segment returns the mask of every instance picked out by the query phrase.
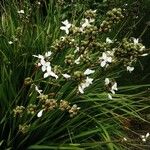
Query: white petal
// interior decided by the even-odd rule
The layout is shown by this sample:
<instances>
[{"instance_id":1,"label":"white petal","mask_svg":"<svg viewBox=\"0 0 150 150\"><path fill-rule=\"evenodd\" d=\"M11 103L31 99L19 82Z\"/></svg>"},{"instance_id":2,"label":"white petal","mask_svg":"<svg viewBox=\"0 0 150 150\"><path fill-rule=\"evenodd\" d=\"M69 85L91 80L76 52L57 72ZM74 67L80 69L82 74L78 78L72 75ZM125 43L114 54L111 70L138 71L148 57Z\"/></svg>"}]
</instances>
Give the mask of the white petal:
<instances>
[{"instance_id":1,"label":"white petal","mask_svg":"<svg viewBox=\"0 0 150 150\"><path fill-rule=\"evenodd\" d=\"M45 65L47 67L51 67L50 64L50 62L46 62Z\"/></svg>"},{"instance_id":2,"label":"white petal","mask_svg":"<svg viewBox=\"0 0 150 150\"><path fill-rule=\"evenodd\" d=\"M112 87L112 90L117 90L115 91L119 90L117 88L117 83L115 82Z\"/></svg>"},{"instance_id":3,"label":"white petal","mask_svg":"<svg viewBox=\"0 0 150 150\"><path fill-rule=\"evenodd\" d=\"M107 57L107 62L111 63L112 62L112 58L111 57Z\"/></svg>"},{"instance_id":4,"label":"white petal","mask_svg":"<svg viewBox=\"0 0 150 150\"><path fill-rule=\"evenodd\" d=\"M105 78L105 85L108 85L110 82L109 78Z\"/></svg>"},{"instance_id":5,"label":"white petal","mask_svg":"<svg viewBox=\"0 0 150 150\"><path fill-rule=\"evenodd\" d=\"M142 46L140 49L140 51L143 51L145 48L145 46Z\"/></svg>"},{"instance_id":6,"label":"white petal","mask_svg":"<svg viewBox=\"0 0 150 150\"><path fill-rule=\"evenodd\" d=\"M146 139L144 138L141 140L144 142L146 142Z\"/></svg>"},{"instance_id":7,"label":"white petal","mask_svg":"<svg viewBox=\"0 0 150 150\"><path fill-rule=\"evenodd\" d=\"M47 70L46 68L47 72L51 72L51 66L47 66Z\"/></svg>"},{"instance_id":8,"label":"white petal","mask_svg":"<svg viewBox=\"0 0 150 150\"><path fill-rule=\"evenodd\" d=\"M8 44L10 44L10 45L14 43L11 41L9 41Z\"/></svg>"},{"instance_id":9,"label":"white petal","mask_svg":"<svg viewBox=\"0 0 150 150\"><path fill-rule=\"evenodd\" d=\"M75 49L74 53L79 52L79 47L75 47L77 48Z\"/></svg>"},{"instance_id":10,"label":"white petal","mask_svg":"<svg viewBox=\"0 0 150 150\"><path fill-rule=\"evenodd\" d=\"M49 75L56 78L57 80L58 76L53 72L51 71L47 73L49 74Z\"/></svg>"},{"instance_id":11,"label":"white petal","mask_svg":"<svg viewBox=\"0 0 150 150\"><path fill-rule=\"evenodd\" d=\"M79 84L78 89L81 94L85 93L84 92L83 89Z\"/></svg>"},{"instance_id":12,"label":"white petal","mask_svg":"<svg viewBox=\"0 0 150 150\"><path fill-rule=\"evenodd\" d=\"M69 74L62 74L64 78L66 78L67 79L71 77Z\"/></svg>"},{"instance_id":13,"label":"white petal","mask_svg":"<svg viewBox=\"0 0 150 150\"><path fill-rule=\"evenodd\" d=\"M38 118L42 116L44 109L43 109L39 111L37 115Z\"/></svg>"},{"instance_id":14,"label":"white petal","mask_svg":"<svg viewBox=\"0 0 150 150\"><path fill-rule=\"evenodd\" d=\"M69 30L67 29L65 30L66 34L69 34Z\"/></svg>"},{"instance_id":15,"label":"white petal","mask_svg":"<svg viewBox=\"0 0 150 150\"><path fill-rule=\"evenodd\" d=\"M62 25L63 23L66 27L69 23L68 20L64 20L66 21L62 21Z\"/></svg>"},{"instance_id":16,"label":"white petal","mask_svg":"<svg viewBox=\"0 0 150 150\"><path fill-rule=\"evenodd\" d=\"M115 94L115 91L112 89L109 91L113 94Z\"/></svg>"},{"instance_id":17,"label":"white petal","mask_svg":"<svg viewBox=\"0 0 150 150\"><path fill-rule=\"evenodd\" d=\"M47 67L45 65L41 67L42 71L45 72Z\"/></svg>"},{"instance_id":18,"label":"white petal","mask_svg":"<svg viewBox=\"0 0 150 150\"><path fill-rule=\"evenodd\" d=\"M33 55L31 56L36 57L40 59L44 59L44 56L39 54L40 55Z\"/></svg>"},{"instance_id":19,"label":"white petal","mask_svg":"<svg viewBox=\"0 0 150 150\"><path fill-rule=\"evenodd\" d=\"M75 60L75 64L79 64L80 62L80 57L79 57Z\"/></svg>"},{"instance_id":20,"label":"white petal","mask_svg":"<svg viewBox=\"0 0 150 150\"><path fill-rule=\"evenodd\" d=\"M38 90L40 89L36 86L35 85L35 89L40 95L42 91L43 90Z\"/></svg>"},{"instance_id":21,"label":"white petal","mask_svg":"<svg viewBox=\"0 0 150 150\"><path fill-rule=\"evenodd\" d=\"M49 51L45 53L45 57L50 57L52 53L53 52Z\"/></svg>"},{"instance_id":22,"label":"white petal","mask_svg":"<svg viewBox=\"0 0 150 150\"><path fill-rule=\"evenodd\" d=\"M40 64L44 66L45 66L46 62L44 59L40 59Z\"/></svg>"},{"instance_id":23,"label":"white petal","mask_svg":"<svg viewBox=\"0 0 150 150\"><path fill-rule=\"evenodd\" d=\"M84 75L89 75L95 72L95 70L87 69L86 70L84 73Z\"/></svg>"},{"instance_id":24,"label":"white petal","mask_svg":"<svg viewBox=\"0 0 150 150\"><path fill-rule=\"evenodd\" d=\"M141 138L145 138L145 135L141 135Z\"/></svg>"},{"instance_id":25,"label":"white petal","mask_svg":"<svg viewBox=\"0 0 150 150\"><path fill-rule=\"evenodd\" d=\"M64 26L61 26L60 28L61 30L65 30L68 29Z\"/></svg>"},{"instance_id":26,"label":"white petal","mask_svg":"<svg viewBox=\"0 0 150 150\"><path fill-rule=\"evenodd\" d=\"M114 42L109 38L107 37L106 39L106 43L109 43L110 44Z\"/></svg>"},{"instance_id":27,"label":"white petal","mask_svg":"<svg viewBox=\"0 0 150 150\"><path fill-rule=\"evenodd\" d=\"M150 135L148 132L145 137L148 138Z\"/></svg>"},{"instance_id":28,"label":"white petal","mask_svg":"<svg viewBox=\"0 0 150 150\"><path fill-rule=\"evenodd\" d=\"M128 66L127 67L127 71L132 72L134 69L134 67Z\"/></svg>"},{"instance_id":29,"label":"white petal","mask_svg":"<svg viewBox=\"0 0 150 150\"><path fill-rule=\"evenodd\" d=\"M82 25L82 27L83 29L88 26L90 26L89 21L88 19L85 19L85 21Z\"/></svg>"},{"instance_id":30,"label":"white petal","mask_svg":"<svg viewBox=\"0 0 150 150\"><path fill-rule=\"evenodd\" d=\"M105 54L103 51L102 55L102 59L106 60L107 58L106 52Z\"/></svg>"},{"instance_id":31,"label":"white petal","mask_svg":"<svg viewBox=\"0 0 150 150\"><path fill-rule=\"evenodd\" d=\"M138 39L134 38L133 39L134 44L138 44L139 43L139 39L137 38Z\"/></svg>"},{"instance_id":32,"label":"white petal","mask_svg":"<svg viewBox=\"0 0 150 150\"><path fill-rule=\"evenodd\" d=\"M51 76L47 73L48 72L44 73L44 78L48 78L46 77Z\"/></svg>"},{"instance_id":33,"label":"white petal","mask_svg":"<svg viewBox=\"0 0 150 150\"><path fill-rule=\"evenodd\" d=\"M140 56L147 56L149 54L147 53L143 54Z\"/></svg>"},{"instance_id":34,"label":"white petal","mask_svg":"<svg viewBox=\"0 0 150 150\"><path fill-rule=\"evenodd\" d=\"M106 61L102 61L101 63L101 67L104 67L106 65Z\"/></svg>"},{"instance_id":35,"label":"white petal","mask_svg":"<svg viewBox=\"0 0 150 150\"><path fill-rule=\"evenodd\" d=\"M21 11L18 11L19 14L24 14L24 10L19 10Z\"/></svg>"},{"instance_id":36,"label":"white petal","mask_svg":"<svg viewBox=\"0 0 150 150\"><path fill-rule=\"evenodd\" d=\"M95 21L95 19L91 19L91 17L89 21L91 23Z\"/></svg>"}]
</instances>

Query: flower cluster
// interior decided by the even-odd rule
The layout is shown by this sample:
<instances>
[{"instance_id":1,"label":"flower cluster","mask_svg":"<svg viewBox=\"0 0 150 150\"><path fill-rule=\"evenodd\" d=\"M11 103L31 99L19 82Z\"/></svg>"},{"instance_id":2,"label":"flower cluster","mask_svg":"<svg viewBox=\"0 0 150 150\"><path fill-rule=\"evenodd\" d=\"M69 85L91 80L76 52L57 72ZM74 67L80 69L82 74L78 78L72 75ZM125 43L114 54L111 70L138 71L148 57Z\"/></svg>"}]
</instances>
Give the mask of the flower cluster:
<instances>
[{"instance_id":1,"label":"flower cluster","mask_svg":"<svg viewBox=\"0 0 150 150\"><path fill-rule=\"evenodd\" d=\"M115 23L117 23L124 18L124 17L122 13L122 9L120 8L115 8L111 10L106 13L106 17L107 16L105 20L104 20L100 26L99 30L100 32L104 32L111 31L112 25Z\"/></svg>"},{"instance_id":2,"label":"flower cluster","mask_svg":"<svg viewBox=\"0 0 150 150\"><path fill-rule=\"evenodd\" d=\"M16 106L15 110L14 108L13 110L14 116L18 116L22 117L24 112L25 108L24 106Z\"/></svg>"},{"instance_id":3,"label":"flower cluster","mask_svg":"<svg viewBox=\"0 0 150 150\"><path fill-rule=\"evenodd\" d=\"M37 107L35 104L29 104L27 107L27 113L32 115L36 113Z\"/></svg>"},{"instance_id":4,"label":"flower cluster","mask_svg":"<svg viewBox=\"0 0 150 150\"><path fill-rule=\"evenodd\" d=\"M114 55L115 57L118 61L123 62L124 66L126 67L127 71L131 72L135 69L134 68L133 66L136 61L137 61L138 57L145 56L149 55L148 54L148 53L145 47L142 43L139 42L139 39L133 38L129 39L129 40L126 38L125 37L122 41L121 46L119 48L115 48L114 51Z\"/></svg>"},{"instance_id":5,"label":"flower cluster","mask_svg":"<svg viewBox=\"0 0 150 150\"><path fill-rule=\"evenodd\" d=\"M69 102L64 100L61 100L60 102L59 109L63 110L62 111L66 110L70 113L70 117L74 117L76 114L77 116L77 114L80 109L80 107L79 107L75 104L71 107Z\"/></svg>"},{"instance_id":6,"label":"flower cluster","mask_svg":"<svg viewBox=\"0 0 150 150\"><path fill-rule=\"evenodd\" d=\"M38 58L39 59L38 66L40 66L42 70L43 73L44 71L44 78L46 78L50 76L56 78L57 80L58 76L52 71L51 63L47 60L49 60L52 53L51 52L51 51L47 52L46 52L44 56L39 54L40 55L33 55L33 56Z\"/></svg>"},{"instance_id":7,"label":"flower cluster","mask_svg":"<svg viewBox=\"0 0 150 150\"><path fill-rule=\"evenodd\" d=\"M30 123L29 125L26 124L22 124L22 126L20 123L19 128L19 132L23 133L23 134L27 133L30 127Z\"/></svg>"},{"instance_id":8,"label":"flower cluster","mask_svg":"<svg viewBox=\"0 0 150 150\"><path fill-rule=\"evenodd\" d=\"M99 19L96 14L96 10L89 10L85 12L84 16L81 21L76 24L70 23L67 19L61 22L63 24L60 28L62 36L58 39L55 40L51 46L51 49L43 54L33 55L37 59L35 72L32 74L32 78L29 77L25 79L24 84L25 85L31 86L31 93L36 93L37 100L25 107L21 106L17 106L13 111L15 116L21 116L25 113L28 115L32 115L38 118L42 117L46 113L57 110L66 111L72 117L76 116L79 112L80 108L77 105L75 100L72 105L71 102L66 100L76 95L78 99L82 95L84 99L85 92L93 92L89 87L98 79L101 73L107 69L110 69L113 64L123 64L123 67L126 67L127 71L132 72L134 69L134 64L139 56L147 56L146 48L139 42L139 39L132 38L130 39L124 39L119 41L110 37L103 38L103 33L111 30L113 25L119 22L123 17L122 10L119 8L115 8L106 13L106 19L99 25L97 19ZM117 87L117 83L114 79L105 78L105 86L108 93L108 98L112 99L118 89ZM26 128L26 126L20 126L20 131L23 132ZM42 79L41 76L41 72L39 75L37 68L40 68L42 72ZM41 86L42 90L38 88Z\"/></svg>"},{"instance_id":9,"label":"flower cluster","mask_svg":"<svg viewBox=\"0 0 150 150\"><path fill-rule=\"evenodd\" d=\"M69 112L70 116L71 117L76 116L74 115L78 115L77 114L80 109L81 108L76 106L78 105L74 104L72 107L69 102L65 100L61 100L59 101L55 99L50 99L49 96L42 93L42 90L38 89L36 85L35 88L35 89L39 95L38 97L39 101L39 105L40 103L42 107L38 109L40 109L41 110L37 113L37 117L39 118L42 117L44 111L45 112L50 111L58 108L63 111L66 110Z\"/></svg>"}]
</instances>

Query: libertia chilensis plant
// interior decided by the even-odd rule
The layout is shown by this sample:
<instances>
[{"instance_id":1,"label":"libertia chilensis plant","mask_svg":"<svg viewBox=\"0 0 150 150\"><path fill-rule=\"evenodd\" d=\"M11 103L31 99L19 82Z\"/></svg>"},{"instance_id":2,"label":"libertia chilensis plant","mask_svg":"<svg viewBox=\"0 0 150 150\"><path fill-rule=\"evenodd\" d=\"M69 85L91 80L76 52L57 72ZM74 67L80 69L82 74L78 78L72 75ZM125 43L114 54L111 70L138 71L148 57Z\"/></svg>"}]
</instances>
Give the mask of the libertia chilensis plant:
<instances>
[{"instance_id":1,"label":"libertia chilensis plant","mask_svg":"<svg viewBox=\"0 0 150 150\"><path fill-rule=\"evenodd\" d=\"M53 41L50 48L42 53L32 53L30 58L31 58L35 61L31 63L34 69L31 69L31 73L25 79L23 85L24 94L22 96L22 89L11 104L11 108L7 113L4 118L10 116L8 123L3 120L0 123L3 124L1 136L1 147L20 149L22 148L37 149L43 148L38 145L43 144L47 144L49 149L61 148L72 149L83 149L89 148L98 149L102 148L113 149L122 149L129 146L125 144L127 143L130 145L133 139L128 139L122 129L123 120L125 120L127 116L132 116L140 118L140 115L136 112L132 100L137 97L133 95L118 94L119 90L117 83L117 78L121 75L121 71L125 70L131 73L134 69L134 65L139 58L148 55L148 51L138 38L128 38L118 39L111 37L107 37L115 25L124 19L124 10L120 8L114 8L106 13L105 19L101 20L96 14L97 10L87 10L81 20L73 22L66 18L66 20L60 20L57 29L62 35ZM16 12L24 21L26 21L24 9L21 9ZM20 39L13 37L13 39L8 41L7 45L12 46ZM145 143L149 136L148 132L146 135L139 136ZM18 34L23 35L23 31L20 27L16 29L19 30ZM117 66L121 67L120 72L114 70ZM4 131L9 127L8 137ZM28 147L35 144L40 144L34 146ZM39 39L37 38L34 42Z\"/></svg>"}]
</instances>

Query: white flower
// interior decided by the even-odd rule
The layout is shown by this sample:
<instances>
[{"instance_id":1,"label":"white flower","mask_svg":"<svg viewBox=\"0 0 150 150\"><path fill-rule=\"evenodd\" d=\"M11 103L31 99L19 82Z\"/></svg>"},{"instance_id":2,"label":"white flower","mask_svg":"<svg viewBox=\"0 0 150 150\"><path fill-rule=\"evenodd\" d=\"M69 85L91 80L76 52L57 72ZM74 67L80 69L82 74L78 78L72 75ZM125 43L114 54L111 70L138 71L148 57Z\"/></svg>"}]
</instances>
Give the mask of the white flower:
<instances>
[{"instance_id":1,"label":"white flower","mask_svg":"<svg viewBox=\"0 0 150 150\"><path fill-rule=\"evenodd\" d=\"M39 111L37 115L38 118L40 118L43 114L44 109L43 109Z\"/></svg>"},{"instance_id":2,"label":"white flower","mask_svg":"<svg viewBox=\"0 0 150 150\"><path fill-rule=\"evenodd\" d=\"M105 78L105 85L108 85L110 82L109 78Z\"/></svg>"},{"instance_id":3,"label":"white flower","mask_svg":"<svg viewBox=\"0 0 150 150\"><path fill-rule=\"evenodd\" d=\"M94 73L95 71L96 70L86 69L86 72L85 70L84 75L89 75Z\"/></svg>"},{"instance_id":4,"label":"white flower","mask_svg":"<svg viewBox=\"0 0 150 150\"><path fill-rule=\"evenodd\" d=\"M78 86L78 89L81 94L85 93L84 92L84 88L82 84Z\"/></svg>"},{"instance_id":5,"label":"white flower","mask_svg":"<svg viewBox=\"0 0 150 150\"><path fill-rule=\"evenodd\" d=\"M146 142L147 139L150 135L148 132L146 135L141 135L141 138L143 142Z\"/></svg>"},{"instance_id":6,"label":"white flower","mask_svg":"<svg viewBox=\"0 0 150 150\"><path fill-rule=\"evenodd\" d=\"M48 66L46 69L46 71L48 72L44 73L44 78L47 78L49 76L55 77L57 80L58 76L51 70L51 66Z\"/></svg>"},{"instance_id":7,"label":"white flower","mask_svg":"<svg viewBox=\"0 0 150 150\"><path fill-rule=\"evenodd\" d=\"M88 19L86 18L85 17L84 22L81 26L80 31L83 32L83 30L87 27L91 26L90 22L91 23L95 21L95 19L90 19L92 18Z\"/></svg>"},{"instance_id":8,"label":"white flower","mask_svg":"<svg viewBox=\"0 0 150 150\"><path fill-rule=\"evenodd\" d=\"M79 52L79 47L77 45L76 48L74 52L75 53Z\"/></svg>"},{"instance_id":9,"label":"white flower","mask_svg":"<svg viewBox=\"0 0 150 150\"><path fill-rule=\"evenodd\" d=\"M39 54L40 55L34 55L32 56L36 57L40 59L43 59L51 56L52 52L51 51L47 51L49 52L46 52L44 56Z\"/></svg>"},{"instance_id":10,"label":"white flower","mask_svg":"<svg viewBox=\"0 0 150 150\"><path fill-rule=\"evenodd\" d=\"M99 57L100 63L101 63L101 67L105 67L106 66L107 68L108 63L111 63L112 61L112 57L111 56L107 56L107 53L103 52L102 55L102 57Z\"/></svg>"},{"instance_id":11,"label":"white flower","mask_svg":"<svg viewBox=\"0 0 150 150\"><path fill-rule=\"evenodd\" d=\"M14 43L11 41L9 41L8 44L12 45Z\"/></svg>"},{"instance_id":12,"label":"white flower","mask_svg":"<svg viewBox=\"0 0 150 150\"><path fill-rule=\"evenodd\" d=\"M71 24L67 21L69 20L64 20L66 21L62 21L62 24L65 26L61 26L60 29L65 31L67 35L68 33L69 35L69 29L71 26Z\"/></svg>"},{"instance_id":13,"label":"white flower","mask_svg":"<svg viewBox=\"0 0 150 150\"><path fill-rule=\"evenodd\" d=\"M75 60L75 64L79 64L80 62L80 56Z\"/></svg>"},{"instance_id":14,"label":"white flower","mask_svg":"<svg viewBox=\"0 0 150 150\"><path fill-rule=\"evenodd\" d=\"M42 94L42 90L40 90L35 84L35 90L41 95Z\"/></svg>"},{"instance_id":15,"label":"white flower","mask_svg":"<svg viewBox=\"0 0 150 150\"><path fill-rule=\"evenodd\" d=\"M108 87L108 89L112 94L115 94L115 91L117 91L119 89L117 88L117 83L116 82L112 82L109 80L109 78L105 78L105 85ZM112 99L112 95L108 93L108 97L109 99ZM110 83L111 83L111 84ZM110 84L110 85L109 84ZM111 87L110 87L111 86Z\"/></svg>"},{"instance_id":16,"label":"white flower","mask_svg":"<svg viewBox=\"0 0 150 150\"><path fill-rule=\"evenodd\" d=\"M62 74L64 78L66 78L67 79L71 77L69 74Z\"/></svg>"},{"instance_id":17,"label":"white flower","mask_svg":"<svg viewBox=\"0 0 150 150\"><path fill-rule=\"evenodd\" d=\"M39 54L40 55L34 55L32 56L36 57L40 59L40 63L39 61L38 66L41 66L42 72L46 72L44 74L44 78L47 78L49 76L55 77L57 80L58 76L52 71L50 63L51 62L45 61L45 58L50 57L52 53L50 52L52 51L47 51L49 52L46 52L44 56Z\"/></svg>"},{"instance_id":18,"label":"white flower","mask_svg":"<svg viewBox=\"0 0 150 150\"><path fill-rule=\"evenodd\" d=\"M94 18L90 18L89 21L91 23L92 23L96 20Z\"/></svg>"},{"instance_id":19,"label":"white flower","mask_svg":"<svg viewBox=\"0 0 150 150\"><path fill-rule=\"evenodd\" d=\"M126 139L124 136L123 141L127 141L127 137Z\"/></svg>"},{"instance_id":20,"label":"white flower","mask_svg":"<svg viewBox=\"0 0 150 150\"><path fill-rule=\"evenodd\" d=\"M139 39L138 38L136 39L137 38L132 38L133 40L133 42L135 45L139 43Z\"/></svg>"},{"instance_id":21,"label":"white flower","mask_svg":"<svg viewBox=\"0 0 150 150\"><path fill-rule=\"evenodd\" d=\"M148 138L150 135L150 133L147 133L145 137Z\"/></svg>"},{"instance_id":22,"label":"white flower","mask_svg":"<svg viewBox=\"0 0 150 150\"><path fill-rule=\"evenodd\" d=\"M81 83L78 87L79 92L82 94L84 93L84 90L87 86L88 88L91 83L92 85L93 79L88 77L87 77L85 81L86 82Z\"/></svg>"},{"instance_id":23,"label":"white flower","mask_svg":"<svg viewBox=\"0 0 150 150\"><path fill-rule=\"evenodd\" d=\"M49 51L45 53L45 58L50 57L52 53L53 52Z\"/></svg>"},{"instance_id":24,"label":"white flower","mask_svg":"<svg viewBox=\"0 0 150 150\"><path fill-rule=\"evenodd\" d=\"M36 57L40 59L44 59L44 56L39 54L40 55L33 55L31 56Z\"/></svg>"},{"instance_id":25,"label":"white flower","mask_svg":"<svg viewBox=\"0 0 150 150\"><path fill-rule=\"evenodd\" d=\"M89 20L85 18L84 21L85 21L82 25L82 29L84 29L86 27L91 26Z\"/></svg>"},{"instance_id":26,"label":"white flower","mask_svg":"<svg viewBox=\"0 0 150 150\"><path fill-rule=\"evenodd\" d=\"M127 67L127 71L129 71L131 73L134 69L134 67L128 66Z\"/></svg>"},{"instance_id":27,"label":"white flower","mask_svg":"<svg viewBox=\"0 0 150 150\"><path fill-rule=\"evenodd\" d=\"M46 71L49 66L50 68L50 62L46 62L45 60L41 60L39 64L43 65L42 66L41 68L44 73Z\"/></svg>"},{"instance_id":28,"label":"white flower","mask_svg":"<svg viewBox=\"0 0 150 150\"><path fill-rule=\"evenodd\" d=\"M115 94L115 90L116 92L118 90L116 81L112 86L110 90L112 93L113 94Z\"/></svg>"},{"instance_id":29,"label":"white flower","mask_svg":"<svg viewBox=\"0 0 150 150\"><path fill-rule=\"evenodd\" d=\"M24 10L20 10L16 12L20 13L18 14L24 14Z\"/></svg>"},{"instance_id":30,"label":"white flower","mask_svg":"<svg viewBox=\"0 0 150 150\"><path fill-rule=\"evenodd\" d=\"M107 36L106 41L106 43L110 44L114 42L109 38Z\"/></svg>"},{"instance_id":31,"label":"white flower","mask_svg":"<svg viewBox=\"0 0 150 150\"><path fill-rule=\"evenodd\" d=\"M143 54L140 56L147 56L149 54L147 53Z\"/></svg>"},{"instance_id":32,"label":"white flower","mask_svg":"<svg viewBox=\"0 0 150 150\"><path fill-rule=\"evenodd\" d=\"M93 79L92 78L87 77L85 81L86 85L87 88L91 83L92 85Z\"/></svg>"}]
</instances>

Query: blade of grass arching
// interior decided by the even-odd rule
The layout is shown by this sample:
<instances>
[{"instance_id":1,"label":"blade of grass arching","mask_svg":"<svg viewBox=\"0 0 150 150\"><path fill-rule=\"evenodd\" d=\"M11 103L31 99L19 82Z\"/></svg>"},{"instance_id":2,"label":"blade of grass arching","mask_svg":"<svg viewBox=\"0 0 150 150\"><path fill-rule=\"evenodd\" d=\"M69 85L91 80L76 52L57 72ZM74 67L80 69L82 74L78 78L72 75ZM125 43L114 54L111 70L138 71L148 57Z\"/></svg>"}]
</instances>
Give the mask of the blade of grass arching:
<instances>
[{"instance_id":1,"label":"blade of grass arching","mask_svg":"<svg viewBox=\"0 0 150 150\"><path fill-rule=\"evenodd\" d=\"M55 136L60 133L64 130L68 128L71 124L73 124L72 120L67 120L69 121L63 122L63 126L59 127L56 126L52 131L51 128L49 129L50 131L49 133L47 131L47 136L45 136L40 140L36 143L39 144ZM52 132L53 130L56 132ZM50 132L51 132L51 134L49 134ZM76 118L77 118L77 117L76 116Z\"/></svg>"},{"instance_id":2,"label":"blade of grass arching","mask_svg":"<svg viewBox=\"0 0 150 150\"><path fill-rule=\"evenodd\" d=\"M150 84L144 84L142 85L135 85L121 86L119 87L119 91L120 89L122 93L123 92L135 90L140 89L138 88L150 87Z\"/></svg>"},{"instance_id":3,"label":"blade of grass arching","mask_svg":"<svg viewBox=\"0 0 150 150\"><path fill-rule=\"evenodd\" d=\"M105 133L102 133L103 138L107 141L110 141L111 142L111 138L110 138L109 134L103 125L100 125L104 132ZM110 150L114 150L114 144L113 143L108 143L108 145L107 145Z\"/></svg>"},{"instance_id":4,"label":"blade of grass arching","mask_svg":"<svg viewBox=\"0 0 150 150\"><path fill-rule=\"evenodd\" d=\"M55 150L59 150L57 149L62 150L85 150L82 148L77 147L79 146L75 146L73 145L71 146L67 145L69 146L65 145L67 146L62 146L58 144L58 147L57 145L55 146L39 145L34 145L29 147L28 149L31 150L29 149L34 150L35 149L36 150L40 150L38 149L42 150L40 149L44 150L48 149L46 150L52 150L50 149Z\"/></svg>"},{"instance_id":5,"label":"blade of grass arching","mask_svg":"<svg viewBox=\"0 0 150 150\"><path fill-rule=\"evenodd\" d=\"M23 138L19 144L18 144L16 149L18 149L19 150L22 145L24 145L24 144L28 139L30 136L30 134L29 134L25 136L24 139Z\"/></svg>"}]
</instances>

